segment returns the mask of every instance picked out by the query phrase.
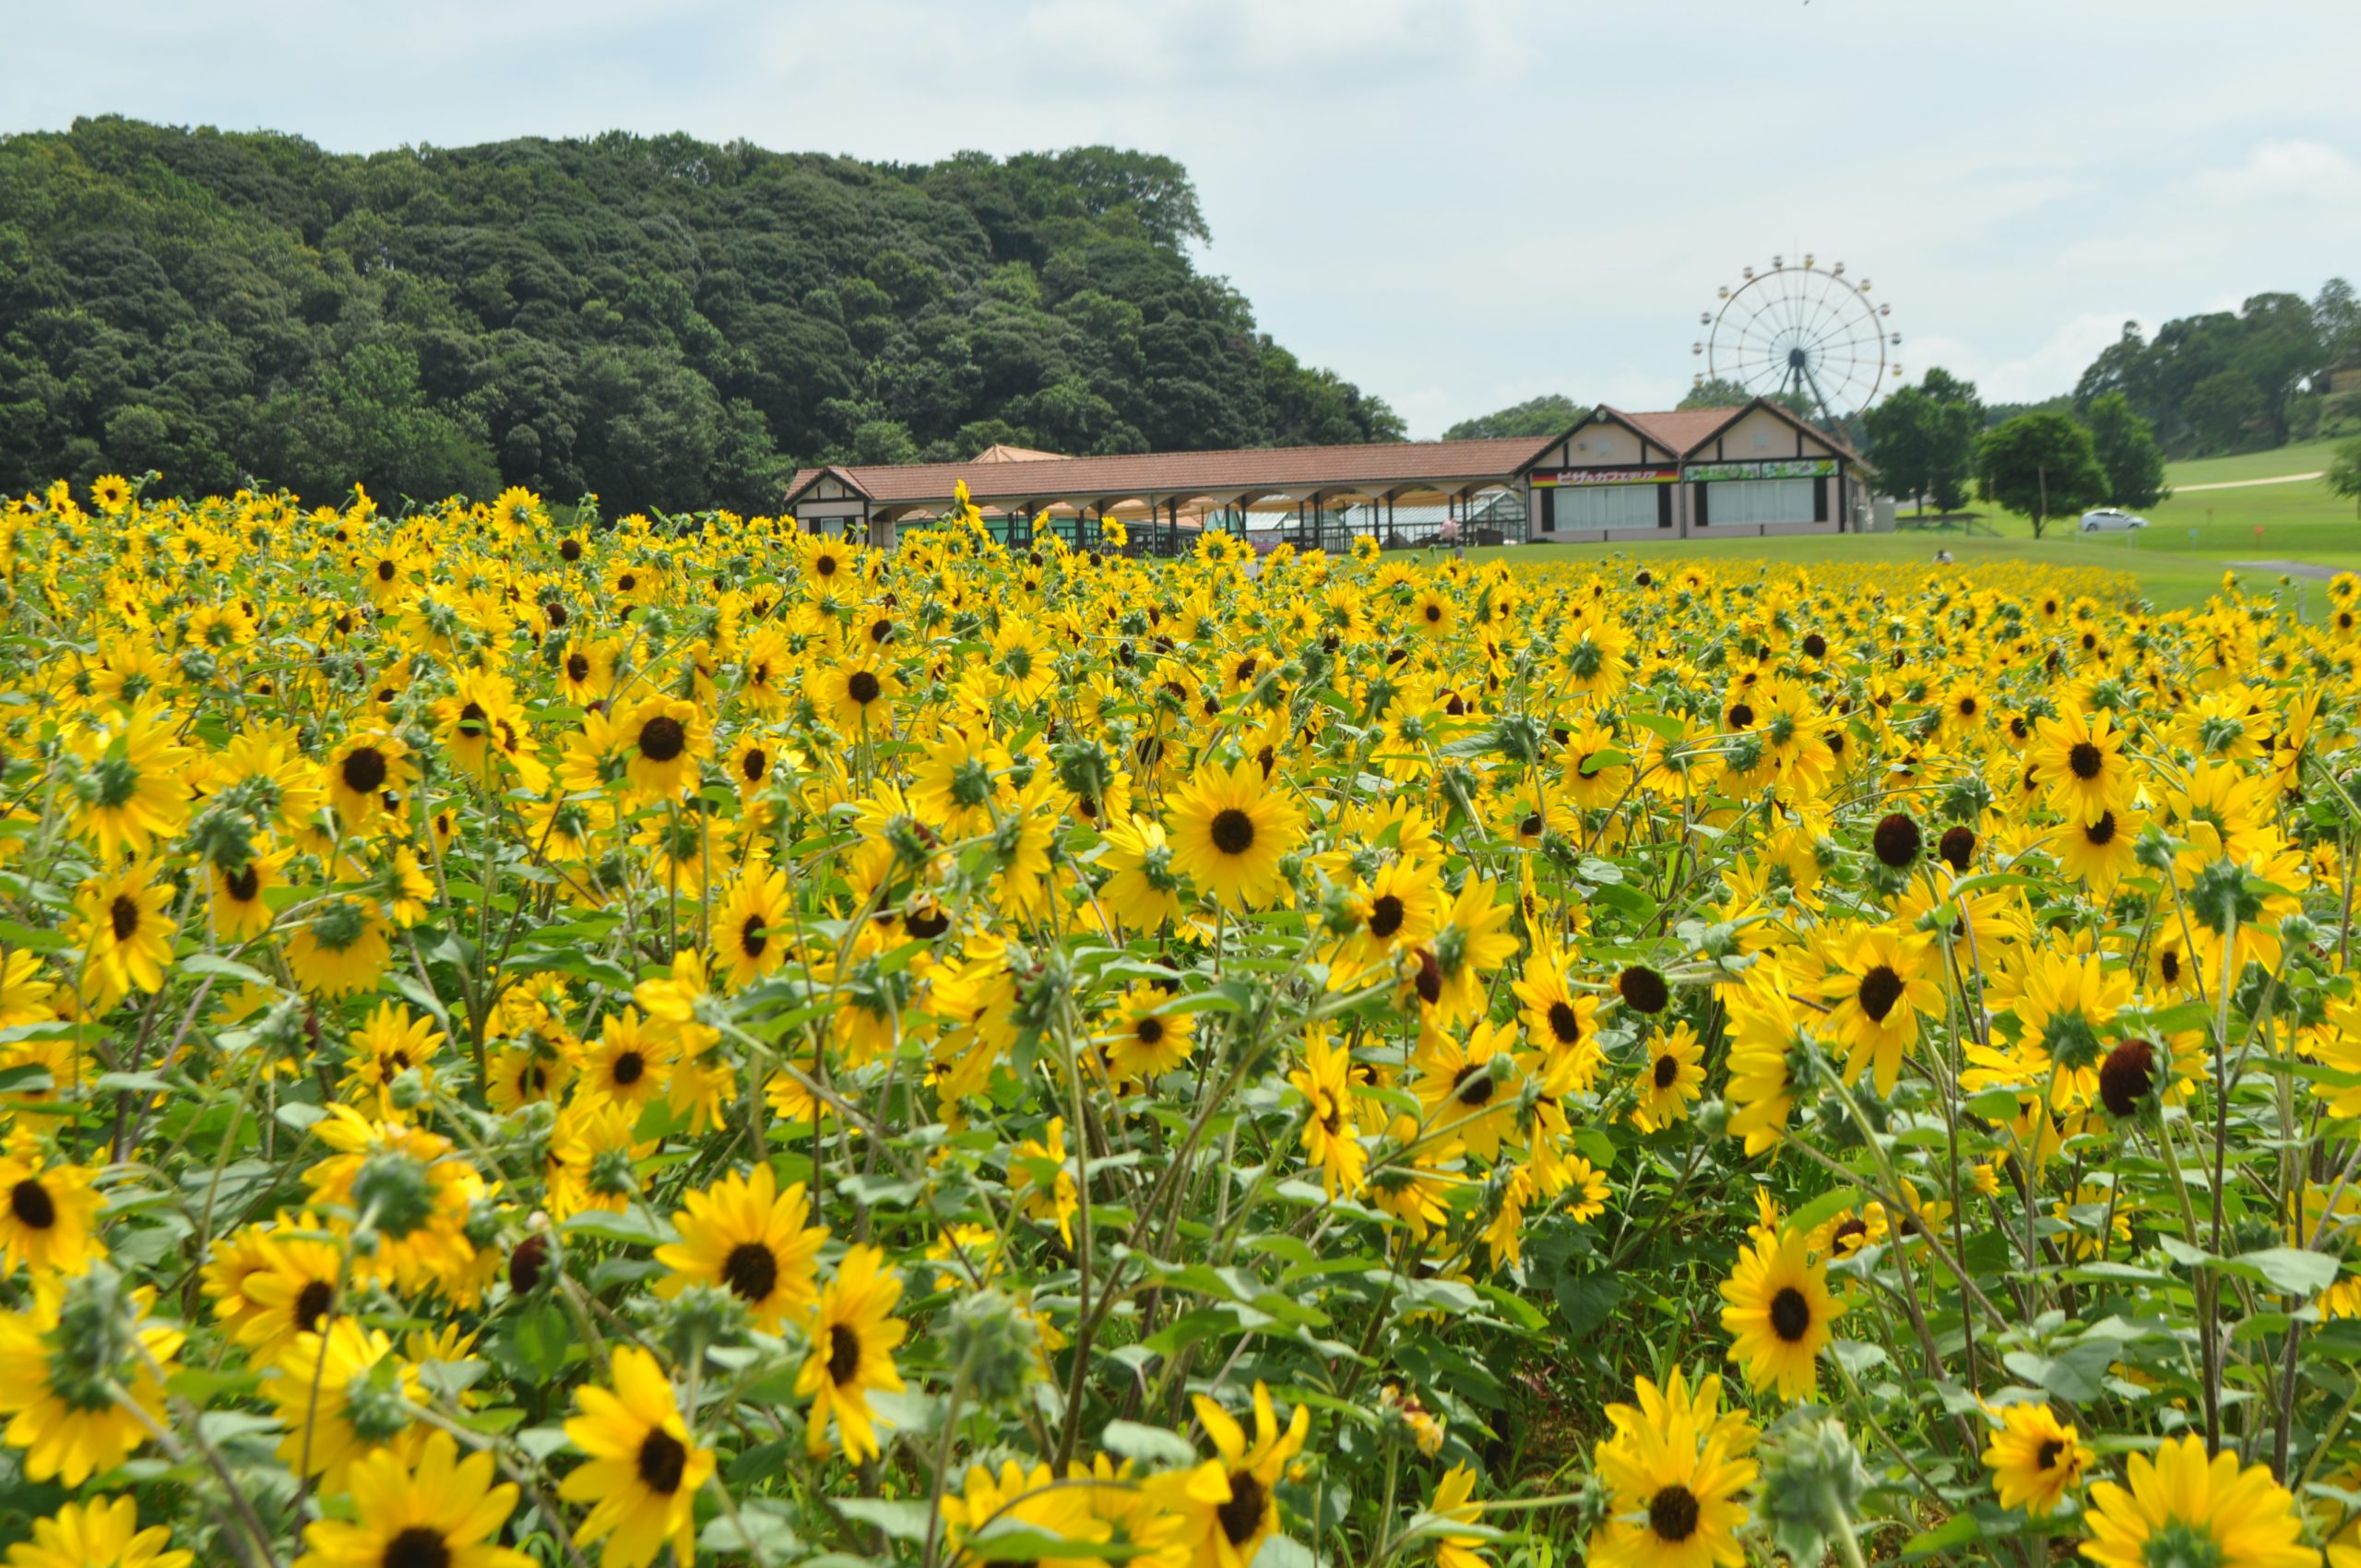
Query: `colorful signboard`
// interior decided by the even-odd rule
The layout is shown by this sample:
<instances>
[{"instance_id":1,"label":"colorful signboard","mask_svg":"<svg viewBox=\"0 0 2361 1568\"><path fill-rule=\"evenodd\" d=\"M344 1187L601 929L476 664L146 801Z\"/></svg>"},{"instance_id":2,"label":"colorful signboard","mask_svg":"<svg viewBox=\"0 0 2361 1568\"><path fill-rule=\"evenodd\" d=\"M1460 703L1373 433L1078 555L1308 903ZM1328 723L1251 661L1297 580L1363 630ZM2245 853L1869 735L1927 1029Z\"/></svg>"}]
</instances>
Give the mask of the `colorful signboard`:
<instances>
[{"instance_id":1,"label":"colorful signboard","mask_svg":"<svg viewBox=\"0 0 2361 1568\"><path fill-rule=\"evenodd\" d=\"M1789 479L1832 477L1838 471L1836 460L1824 458L1726 462L1689 465L1682 476L1689 481Z\"/></svg>"},{"instance_id":2,"label":"colorful signboard","mask_svg":"<svg viewBox=\"0 0 2361 1568\"><path fill-rule=\"evenodd\" d=\"M1550 488L1608 485L1674 483L1681 477L1678 467L1649 467L1611 469L1567 469L1552 472L1536 471L1529 481L1535 488Z\"/></svg>"}]
</instances>

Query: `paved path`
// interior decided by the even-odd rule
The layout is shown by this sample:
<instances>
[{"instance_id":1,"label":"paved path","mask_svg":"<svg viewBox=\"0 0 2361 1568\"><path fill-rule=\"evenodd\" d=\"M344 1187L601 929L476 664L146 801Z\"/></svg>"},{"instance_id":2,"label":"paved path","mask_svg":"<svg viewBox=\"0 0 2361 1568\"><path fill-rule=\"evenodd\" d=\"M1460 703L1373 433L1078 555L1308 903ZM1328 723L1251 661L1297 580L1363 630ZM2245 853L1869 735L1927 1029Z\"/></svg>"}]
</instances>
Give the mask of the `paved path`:
<instances>
[{"instance_id":1,"label":"paved path","mask_svg":"<svg viewBox=\"0 0 2361 1568\"><path fill-rule=\"evenodd\" d=\"M2326 580L2355 568L2286 561L2240 561L2230 563L2234 566L2244 571L2260 571L2315 579Z\"/></svg>"},{"instance_id":2,"label":"paved path","mask_svg":"<svg viewBox=\"0 0 2361 1568\"><path fill-rule=\"evenodd\" d=\"M2237 481L2180 485L2172 488L2175 494L2315 481L2324 477L2324 471L2308 472Z\"/></svg>"}]
</instances>

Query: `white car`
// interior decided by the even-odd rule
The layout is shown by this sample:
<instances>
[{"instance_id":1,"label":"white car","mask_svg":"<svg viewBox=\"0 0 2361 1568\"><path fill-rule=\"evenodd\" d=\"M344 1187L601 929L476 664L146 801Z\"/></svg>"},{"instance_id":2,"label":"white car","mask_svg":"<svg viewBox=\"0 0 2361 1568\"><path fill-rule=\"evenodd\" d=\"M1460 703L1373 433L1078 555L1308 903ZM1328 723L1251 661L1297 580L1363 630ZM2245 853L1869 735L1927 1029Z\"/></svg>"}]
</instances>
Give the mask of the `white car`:
<instances>
[{"instance_id":1,"label":"white car","mask_svg":"<svg viewBox=\"0 0 2361 1568\"><path fill-rule=\"evenodd\" d=\"M2080 522L2081 531L2089 532L2146 529L2149 525L2147 518L2115 508L2098 508L2084 512Z\"/></svg>"}]
</instances>

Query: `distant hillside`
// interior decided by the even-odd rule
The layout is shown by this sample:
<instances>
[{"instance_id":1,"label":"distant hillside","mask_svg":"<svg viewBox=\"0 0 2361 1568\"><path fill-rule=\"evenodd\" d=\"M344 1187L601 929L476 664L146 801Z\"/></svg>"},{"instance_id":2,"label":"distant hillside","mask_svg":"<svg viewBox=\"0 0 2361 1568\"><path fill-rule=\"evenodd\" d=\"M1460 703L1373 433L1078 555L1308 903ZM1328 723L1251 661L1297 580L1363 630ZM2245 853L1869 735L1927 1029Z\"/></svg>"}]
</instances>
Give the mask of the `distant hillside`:
<instances>
[{"instance_id":1,"label":"distant hillside","mask_svg":"<svg viewBox=\"0 0 2361 1568\"><path fill-rule=\"evenodd\" d=\"M360 478L386 501L523 483L560 501L597 491L607 509L767 505L796 461L964 457L993 440L1072 453L1400 439L1403 426L1385 404L1271 342L1237 291L1195 270L1184 244L1207 234L1187 172L1171 160L1103 148L905 166L631 135L332 156L294 137L176 129L110 117L0 140L0 491L152 466L182 494L232 489L250 475L327 498Z\"/></svg>"}]
</instances>

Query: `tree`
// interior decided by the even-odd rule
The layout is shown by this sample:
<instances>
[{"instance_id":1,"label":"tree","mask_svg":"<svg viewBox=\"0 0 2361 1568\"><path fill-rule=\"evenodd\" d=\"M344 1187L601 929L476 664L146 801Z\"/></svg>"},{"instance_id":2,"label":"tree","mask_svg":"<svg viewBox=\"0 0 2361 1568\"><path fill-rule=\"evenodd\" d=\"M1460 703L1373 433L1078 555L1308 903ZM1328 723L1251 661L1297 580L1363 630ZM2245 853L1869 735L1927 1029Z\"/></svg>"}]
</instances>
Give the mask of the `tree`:
<instances>
[{"instance_id":1,"label":"tree","mask_svg":"<svg viewBox=\"0 0 2361 1568\"><path fill-rule=\"evenodd\" d=\"M1445 440L1555 435L1569 430L1590 411L1590 406L1577 404L1561 393L1543 394L1490 414L1459 422L1443 432Z\"/></svg>"},{"instance_id":2,"label":"tree","mask_svg":"<svg viewBox=\"0 0 2361 1568\"><path fill-rule=\"evenodd\" d=\"M2075 513L2106 500L2109 480L2097 457L2089 430L2065 414L2045 412L2020 415L1979 437L1976 450L1982 494L2001 506L2029 517L2036 540L2043 538L2049 517Z\"/></svg>"},{"instance_id":3,"label":"tree","mask_svg":"<svg viewBox=\"0 0 2361 1568\"><path fill-rule=\"evenodd\" d=\"M2265 414L2265 397L2250 375L2239 370L2222 370L2195 384L2182 406L2183 420L2197 451L2227 452L2244 445L2250 429Z\"/></svg>"},{"instance_id":4,"label":"tree","mask_svg":"<svg viewBox=\"0 0 2361 1568\"><path fill-rule=\"evenodd\" d=\"M1727 378L1713 377L1698 381L1675 407L1680 410L1739 407L1750 402L1755 396L1744 385ZM1770 401L1779 404L1807 422L1818 419L1818 409L1809 397L1794 388L1783 388L1767 395Z\"/></svg>"},{"instance_id":5,"label":"tree","mask_svg":"<svg viewBox=\"0 0 2361 1568\"><path fill-rule=\"evenodd\" d=\"M2332 494L2355 501L2357 512L2361 512L2361 437L2356 437L2340 444L2326 475L2326 481Z\"/></svg>"},{"instance_id":6,"label":"tree","mask_svg":"<svg viewBox=\"0 0 2361 1568\"><path fill-rule=\"evenodd\" d=\"M1975 386L1938 367L1929 369L1919 386L1904 386L1863 415L1871 457L1885 485L1892 493L1908 495L1922 503L1931 495L1939 510L1950 513L1964 503L1975 461L1976 434L1983 419Z\"/></svg>"},{"instance_id":7,"label":"tree","mask_svg":"<svg viewBox=\"0 0 2361 1568\"><path fill-rule=\"evenodd\" d=\"M2112 391L2093 400L2088 414L2094 446L2108 481L2108 502L2118 507L2148 507L2170 494L2164 481L2165 459L2149 422L2133 411L2125 394Z\"/></svg>"}]
</instances>

